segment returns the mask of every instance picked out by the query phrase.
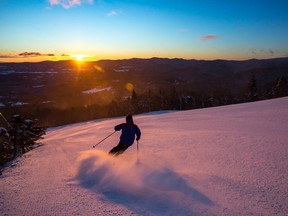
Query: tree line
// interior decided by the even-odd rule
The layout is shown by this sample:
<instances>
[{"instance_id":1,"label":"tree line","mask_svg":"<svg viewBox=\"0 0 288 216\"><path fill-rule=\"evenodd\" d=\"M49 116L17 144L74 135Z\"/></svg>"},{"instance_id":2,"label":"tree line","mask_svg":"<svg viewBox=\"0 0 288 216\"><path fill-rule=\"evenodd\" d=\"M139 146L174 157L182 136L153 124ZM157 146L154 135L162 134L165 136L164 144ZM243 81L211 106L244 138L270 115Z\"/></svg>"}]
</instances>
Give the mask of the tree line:
<instances>
[{"instance_id":1,"label":"tree line","mask_svg":"<svg viewBox=\"0 0 288 216\"><path fill-rule=\"evenodd\" d=\"M27 105L23 106L17 110L7 109L4 116L12 116L6 127L0 127L0 165L12 159L17 157L39 145L38 140L40 140L45 133L45 128L50 127L91 120L95 119L122 116L129 114L133 115L148 112L164 110L186 110L225 105L255 101L275 98L279 97L288 96L288 83L286 77L280 77L273 84L262 86L253 75L243 90L236 93L230 92L224 89L219 88L212 91L191 91L179 88L175 85L168 89L161 89L152 91L151 89L141 93L137 93L136 89L133 89L130 96L122 100L112 100L109 104L103 105L96 104L85 106L72 107L64 109L31 105ZM31 121L21 116L32 119L39 119ZM15 115L16 110L19 114Z\"/></svg>"},{"instance_id":2,"label":"tree line","mask_svg":"<svg viewBox=\"0 0 288 216\"><path fill-rule=\"evenodd\" d=\"M62 125L72 123L86 121L95 119L122 116L129 114L136 114L154 111L167 110L185 110L202 108L241 103L287 96L288 94L288 85L286 77L279 77L274 83L263 85L257 80L255 76L252 76L243 89L236 92L222 88L214 88L206 91L183 89L176 85L171 86L170 88L154 90L149 89L144 92L138 93L136 89L132 89L130 96L124 99L113 100L109 103L104 105L102 104L83 105L75 106L69 108L61 109L54 107L50 107L42 105L34 105L36 104L27 105L17 108L17 112L26 116L32 119L38 119L38 125L49 127ZM15 110L7 109L6 114L11 116L14 114Z\"/></svg>"},{"instance_id":3,"label":"tree line","mask_svg":"<svg viewBox=\"0 0 288 216\"><path fill-rule=\"evenodd\" d=\"M275 82L264 86L258 81L254 75L251 78L243 89L236 92L231 91L231 89L225 89L220 87L208 90L199 90L183 89L176 85L173 85L169 88L153 90L149 89L144 92L138 93L137 89L132 89L130 96L124 99L113 100L107 104L99 104L95 103L90 105L83 105L73 106L63 109L42 104L29 104L22 106L13 108L9 107L0 109L9 120L15 113L17 113L31 119L38 119L37 124L41 126L50 127L102 118L121 116L128 114L137 114L147 112L165 110L186 110L225 105L248 102L268 99L286 96L288 95L288 85L286 77L281 77L275 80Z\"/></svg>"}]
</instances>

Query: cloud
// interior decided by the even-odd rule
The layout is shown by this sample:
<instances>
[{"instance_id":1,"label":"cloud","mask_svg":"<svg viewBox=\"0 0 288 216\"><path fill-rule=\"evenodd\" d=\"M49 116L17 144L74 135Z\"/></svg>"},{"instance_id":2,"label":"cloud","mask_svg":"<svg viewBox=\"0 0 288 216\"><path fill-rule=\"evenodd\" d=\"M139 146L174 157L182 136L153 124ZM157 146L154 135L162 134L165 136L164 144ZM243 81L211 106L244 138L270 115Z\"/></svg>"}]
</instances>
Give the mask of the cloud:
<instances>
[{"instance_id":1,"label":"cloud","mask_svg":"<svg viewBox=\"0 0 288 216\"><path fill-rule=\"evenodd\" d=\"M64 60L71 59L71 55L67 54L59 54L49 53L31 52L13 53L4 52L0 52L0 61L9 62L13 61L17 62L30 61L51 60Z\"/></svg>"},{"instance_id":2,"label":"cloud","mask_svg":"<svg viewBox=\"0 0 288 216\"><path fill-rule=\"evenodd\" d=\"M218 36L216 35L211 34L204 36L200 37L201 40L204 41L218 39Z\"/></svg>"},{"instance_id":3,"label":"cloud","mask_svg":"<svg viewBox=\"0 0 288 216\"><path fill-rule=\"evenodd\" d=\"M118 11L114 10L112 11L108 13L107 12L107 16L111 17L109 16L115 16L120 14L121 12L122 14L122 11Z\"/></svg>"},{"instance_id":4,"label":"cloud","mask_svg":"<svg viewBox=\"0 0 288 216\"><path fill-rule=\"evenodd\" d=\"M36 56L37 57L43 55L41 53L37 52L22 52L24 53L20 53L19 56L24 57L35 57Z\"/></svg>"},{"instance_id":5,"label":"cloud","mask_svg":"<svg viewBox=\"0 0 288 216\"><path fill-rule=\"evenodd\" d=\"M49 0L49 2L51 6L58 5L62 6L63 8L68 9L75 6L79 6L84 2L86 2L90 4L93 4L94 0Z\"/></svg>"},{"instance_id":6,"label":"cloud","mask_svg":"<svg viewBox=\"0 0 288 216\"><path fill-rule=\"evenodd\" d=\"M261 54L273 56L273 55L278 53L280 52L270 49L266 50L268 49L264 49L256 50L258 49L254 49L250 52L255 55Z\"/></svg>"},{"instance_id":7,"label":"cloud","mask_svg":"<svg viewBox=\"0 0 288 216\"><path fill-rule=\"evenodd\" d=\"M18 56L23 57L37 57L44 56L48 56L52 57L56 55L51 53L47 54L42 54L38 52L23 52L19 54L18 55Z\"/></svg>"},{"instance_id":8,"label":"cloud","mask_svg":"<svg viewBox=\"0 0 288 216\"><path fill-rule=\"evenodd\" d=\"M52 53L44 54L43 54L39 52L24 52L20 53L0 53L0 58L20 58L37 57L46 57L44 56L53 57L57 55ZM64 55L67 56L69 55Z\"/></svg>"},{"instance_id":9,"label":"cloud","mask_svg":"<svg viewBox=\"0 0 288 216\"><path fill-rule=\"evenodd\" d=\"M24 52L20 53L0 53L0 58L20 58L33 57L48 56L54 56L54 54L42 54L38 52Z\"/></svg>"}]
</instances>

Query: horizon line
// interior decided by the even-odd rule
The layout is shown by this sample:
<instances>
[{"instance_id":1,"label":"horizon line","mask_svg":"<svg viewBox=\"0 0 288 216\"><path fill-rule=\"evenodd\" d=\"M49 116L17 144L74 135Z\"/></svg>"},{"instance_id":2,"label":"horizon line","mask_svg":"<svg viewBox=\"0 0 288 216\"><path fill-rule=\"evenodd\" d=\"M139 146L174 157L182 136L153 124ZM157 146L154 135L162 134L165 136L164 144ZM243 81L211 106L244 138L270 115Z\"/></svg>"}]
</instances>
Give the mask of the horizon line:
<instances>
[{"instance_id":1,"label":"horizon line","mask_svg":"<svg viewBox=\"0 0 288 216\"><path fill-rule=\"evenodd\" d=\"M198 59L194 58L190 59L186 58L176 57L171 58L167 57L160 57L155 56L151 57L139 57L123 58L119 58L115 59L111 58L112 59L106 58L95 60L83 60L79 61L76 59L71 59L73 58L67 59L53 60L53 59L30 61L0 61L1 64L6 63L33 63L52 62L71 61L73 62L84 63L88 62L89 63L101 61L120 61L137 59L142 60L160 59L175 60L195 61L237 61L241 62L241 61L260 60L264 60L283 59L288 58L288 56L277 57L265 58L257 58L237 59L226 59L222 58L208 59Z\"/></svg>"}]
</instances>

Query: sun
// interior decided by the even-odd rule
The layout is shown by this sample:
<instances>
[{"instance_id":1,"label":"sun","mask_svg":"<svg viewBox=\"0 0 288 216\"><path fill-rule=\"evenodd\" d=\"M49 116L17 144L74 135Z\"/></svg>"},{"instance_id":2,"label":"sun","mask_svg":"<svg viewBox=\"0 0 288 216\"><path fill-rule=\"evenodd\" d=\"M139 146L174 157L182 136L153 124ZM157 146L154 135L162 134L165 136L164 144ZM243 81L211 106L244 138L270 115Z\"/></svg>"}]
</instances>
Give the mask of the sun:
<instances>
[{"instance_id":1,"label":"sun","mask_svg":"<svg viewBox=\"0 0 288 216\"><path fill-rule=\"evenodd\" d=\"M78 61L83 61L83 60L85 56L82 54L76 54L71 56L76 59Z\"/></svg>"},{"instance_id":2,"label":"sun","mask_svg":"<svg viewBox=\"0 0 288 216\"><path fill-rule=\"evenodd\" d=\"M87 54L74 54L69 56L79 63L85 62L91 60L91 58L94 56Z\"/></svg>"},{"instance_id":3,"label":"sun","mask_svg":"<svg viewBox=\"0 0 288 216\"><path fill-rule=\"evenodd\" d=\"M84 56L80 54L76 56L76 59L79 61L83 61Z\"/></svg>"}]
</instances>

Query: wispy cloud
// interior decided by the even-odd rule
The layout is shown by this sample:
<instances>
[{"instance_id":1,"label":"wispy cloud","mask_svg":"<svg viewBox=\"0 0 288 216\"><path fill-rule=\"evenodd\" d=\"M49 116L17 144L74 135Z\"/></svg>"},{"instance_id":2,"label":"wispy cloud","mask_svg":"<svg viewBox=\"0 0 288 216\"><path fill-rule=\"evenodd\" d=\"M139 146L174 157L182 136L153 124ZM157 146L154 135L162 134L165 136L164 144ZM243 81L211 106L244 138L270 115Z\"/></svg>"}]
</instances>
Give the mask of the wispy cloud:
<instances>
[{"instance_id":1,"label":"wispy cloud","mask_svg":"<svg viewBox=\"0 0 288 216\"><path fill-rule=\"evenodd\" d=\"M24 52L20 53L2 53L0 54L0 58L20 58L33 57L37 57L44 56L55 55L53 54L42 54L38 52Z\"/></svg>"},{"instance_id":2,"label":"wispy cloud","mask_svg":"<svg viewBox=\"0 0 288 216\"><path fill-rule=\"evenodd\" d=\"M122 11L118 11L114 10L112 11L108 13L107 12L107 16L110 16L108 17L119 15L121 12L122 14Z\"/></svg>"},{"instance_id":3,"label":"wispy cloud","mask_svg":"<svg viewBox=\"0 0 288 216\"><path fill-rule=\"evenodd\" d=\"M23 52L17 55L20 57L34 57L47 56L52 57L56 55L52 53L45 54L42 54L38 52Z\"/></svg>"},{"instance_id":4,"label":"wispy cloud","mask_svg":"<svg viewBox=\"0 0 288 216\"><path fill-rule=\"evenodd\" d=\"M20 53L19 56L22 57L37 57L42 56L42 54L38 52L22 52L24 53Z\"/></svg>"},{"instance_id":5,"label":"wispy cloud","mask_svg":"<svg viewBox=\"0 0 288 216\"><path fill-rule=\"evenodd\" d=\"M202 41L213 40L218 39L218 36L213 34L211 34L204 36L200 37L200 38Z\"/></svg>"},{"instance_id":6,"label":"wispy cloud","mask_svg":"<svg viewBox=\"0 0 288 216\"><path fill-rule=\"evenodd\" d=\"M0 58L26 58L43 57L70 57L70 55L64 54L61 55L52 53L45 53L43 54L39 52L23 52L21 53L0 53Z\"/></svg>"},{"instance_id":7,"label":"wispy cloud","mask_svg":"<svg viewBox=\"0 0 288 216\"><path fill-rule=\"evenodd\" d=\"M51 6L58 5L62 6L63 8L68 9L75 6L79 6L84 2L91 4L93 4L94 0L49 0L49 2Z\"/></svg>"},{"instance_id":8,"label":"wispy cloud","mask_svg":"<svg viewBox=\"0 0 288 216\"><path fill-rule=\"evenodd\" d=\"M268 50L264 49L257 50L259 49L253 49L251 52L251 53L256 55L261 54L269 55L273 56L273 55L278 53L279 52L271 49Z\"/></svg>"}]
</instances>

